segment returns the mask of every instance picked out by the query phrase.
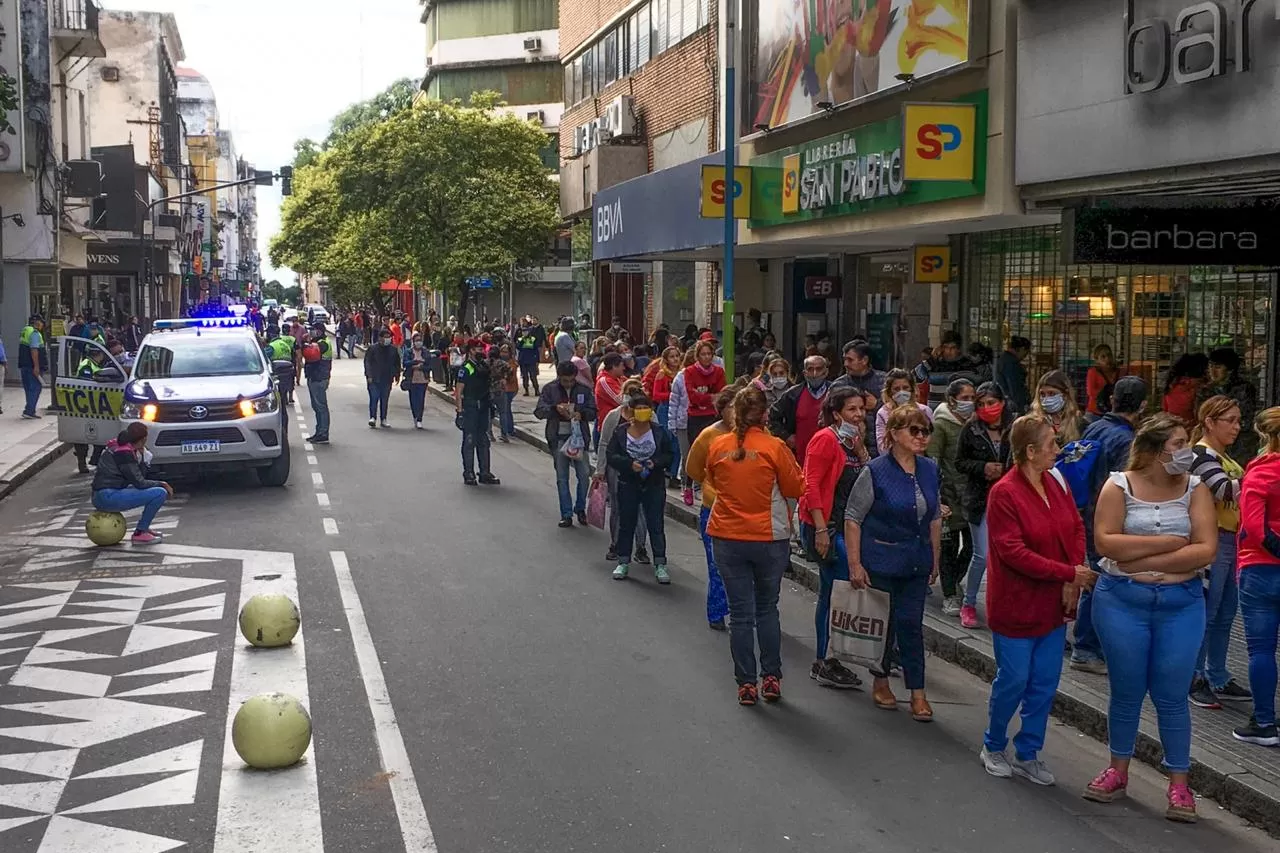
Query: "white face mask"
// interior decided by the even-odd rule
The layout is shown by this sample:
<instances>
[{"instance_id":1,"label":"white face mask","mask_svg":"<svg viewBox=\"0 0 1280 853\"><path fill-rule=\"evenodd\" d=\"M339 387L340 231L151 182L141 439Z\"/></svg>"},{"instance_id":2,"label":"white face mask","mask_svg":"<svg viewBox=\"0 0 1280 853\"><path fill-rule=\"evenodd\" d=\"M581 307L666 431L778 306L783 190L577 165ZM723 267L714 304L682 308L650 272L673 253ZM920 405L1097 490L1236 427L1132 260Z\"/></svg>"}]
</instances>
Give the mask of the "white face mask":
<instances>
[{"instance_id":1,"label":"white face mask","mask_svg":"<svg viewBox=\"0 0 1280 853\"><path fill-rule=\"evenodd\" d=\"M770 380L772 387L776 390L785 390L789 385L789 381L787 377L783 376L773 376Z\"/></svg>"},{"instance_id":2,"label":"white face mask","mask_svg":"<svg viewBox=\"0 0 1280 853\"><path fill-rule=\"evenodd\" d=\"M855 440L858 436L860 431L857 426L851 423L842 421L837 428L838 437L845 442L850 442Z\"/></svg>"},{"instance_id":3,"label":"white face mask","mask_svg":"<svg viewBox=\"0 0 1280 853\"><path fill-rule=\"evenodd\" d=\"M975 405L974 401L966 400L957 400L950 407L952 412L958 416L966 418L971 416L974 413Z\"/></svg>"},{"instance_id":4,"label":"white face mask","mask_svg":"<svg viewBox=\"0 0 1280 853\"><path fill-rule=\"evenodd\" d=\"M892 397L893 402L898 405L903 405L907 403L912 399L912 395L910 391L900 391L893 394Z\"/></svg>"},{"instance_id":5,"label":"white face mask","mask_svg":"<svg viewBox=\"0 0 1280 853\"><path fill-rule=\"evenodd\" d=\"M1172 475L1179 475L1188 473L1193 466L1195 457L1195 452L1193 448L1185 447L1171 453L1171 461L1163 463L1166 472Z\"/></svg>"},{"instance_id":6,"label":"white face mask","mask_svg":"<svg viewBox=\"0 0 1280 853\"><path fill-rule=\"evenodd\" d=\"M1041 406L1046 413L1051 414L1056 414L1061 412L1065 405L1065 397L1055 394L1049 396L1045 396L1040 399Z\"/></svg>"}]
</instances>

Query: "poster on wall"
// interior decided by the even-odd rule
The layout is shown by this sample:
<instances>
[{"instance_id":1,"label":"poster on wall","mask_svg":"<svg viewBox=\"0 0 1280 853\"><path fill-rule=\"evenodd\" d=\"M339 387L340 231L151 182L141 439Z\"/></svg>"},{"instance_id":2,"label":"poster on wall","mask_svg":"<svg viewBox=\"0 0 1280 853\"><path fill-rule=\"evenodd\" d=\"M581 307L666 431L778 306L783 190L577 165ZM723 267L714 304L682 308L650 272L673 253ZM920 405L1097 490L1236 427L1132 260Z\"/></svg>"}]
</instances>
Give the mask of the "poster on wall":
<instances>
[{"instance_id":1,"label":"poster on wall","mask_svg":"<svg viewBox=\"0 0 1280 853\"><path fill-rule=\"evenodd\" d=\"M902 84L902 75L921 77L967 62L970 54L970 0L759 0L757 36L752 64L751 89L753 124L775 128L823 110L818 104L841 104Z\"/></svg>"}]
</instances>

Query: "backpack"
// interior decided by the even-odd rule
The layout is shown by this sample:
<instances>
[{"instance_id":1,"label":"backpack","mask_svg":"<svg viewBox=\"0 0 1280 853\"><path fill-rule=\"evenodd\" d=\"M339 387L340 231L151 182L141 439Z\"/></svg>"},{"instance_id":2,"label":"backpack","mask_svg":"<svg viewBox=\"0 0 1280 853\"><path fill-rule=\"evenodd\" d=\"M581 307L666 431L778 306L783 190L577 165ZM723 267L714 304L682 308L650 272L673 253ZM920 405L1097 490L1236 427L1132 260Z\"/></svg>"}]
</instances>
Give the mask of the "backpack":
<instances>
[{"instance_id":1,"label":"backpack","mask_svg":"<svg viewBox=\"0 0 1280 853\"><path fill-rule=\"evenodd\" d=\"M1082 510L1088 506L1100 489L1106 473L1104 449L1101 443L1093 439L1081 439L1065 445L1060 452L1051 473L1071 495L1077 508Z\"/></svg>"}]
</instances>

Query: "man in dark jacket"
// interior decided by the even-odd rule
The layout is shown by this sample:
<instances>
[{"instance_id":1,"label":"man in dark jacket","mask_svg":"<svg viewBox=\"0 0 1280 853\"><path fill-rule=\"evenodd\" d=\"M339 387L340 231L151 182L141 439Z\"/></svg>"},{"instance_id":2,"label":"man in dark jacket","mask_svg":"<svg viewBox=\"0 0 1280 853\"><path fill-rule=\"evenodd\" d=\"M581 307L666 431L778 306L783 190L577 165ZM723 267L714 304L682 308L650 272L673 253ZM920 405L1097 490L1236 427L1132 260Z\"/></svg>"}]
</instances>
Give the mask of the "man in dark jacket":
<instances>
[{"instance_id":1,"label":"man in dark jacket","mask_svg":"<svg viewBox=\"0 0 1280 853\"><path fill-rule=\"evenodd\" d=\"M771 407L769 413L769 430L771 434L787 443L802 466L808 441L818 431L821 407L832 385L827 382L827 364L825 358L815 355L805 359L803 366L803 381L787 390Z\"/></svg>"},{"instance_id":2,"label":"man in dark jacket","mask_svg":"<svg viewBox=\"0 0 1280 853\"><path fill-rule=\"evenodd\" d=\"M319 351L319 358L306 362L304 349L304 370L312 407L316 420L314 430L309 440L313 443L329 443L330 412L327 399L327 393L332 371L332 360L334 349L329 340L324 322L313 323L310 345L317 347Z\"/></svg>"},{"instance_id":3,"label":"man in dark jacket","mask_svg":"<svg viewBox=\"0 0 1280 853\"><path fill-rule=\"evenodd\" d=\"M1021 336L1012 336L1006 350L995 360L994 379L1004 393L1007 402L1016 416L1029 412L1031 402L1027 379L1027 371L1024 363L1031 350L1031 340Z\"/></svg>"},{"instance_id":4,"label":"man in dark jacket","mask_svg":"<svg viewBox=\"0 0 1280 853\"><path fill-rule=\"evenodd\" d=\"M368 387L369 401L369 428L376 428L380 421L382 428L388 428L387 413L391 389L399 377L402 367L402 360L400 352L392 343L391 329L385 326L380 331L378 342L367 349L364 358L364 372Z\"/></svg>"},{"instance_id":5,"label":"man in dark jacket","mask_svg":"<svg viewBox=\"0 0 1280 853\"><path fill-rule=\"evenodd\" d=\"M126 352L137 353L140 348L142 340L144 336L137 316L131 316L129 322L123 331L123 341Z\"/></svg>"},{"instance_id":6,"label":"man in dark jacket","mask_svg":"<svg viewBox=\"0 0 1280 853\"><path fill-rule=\"evenodd\" d=\"M463 480L466 485L473 486L478 482L487 485L500 485L500 480L491 473L490 430L492 419L492 390L489 366L485 356L485 344L480 339L472 338L467 341L468 358L455 372L454 398L457 412L456 424L463 432L461 448L463 463ZM479 478L475 473L479 468Z\"/></svg>"},{"instance_id":7,"label":"man in dark jacket","mask_svg":"<svg viewBox=\"0 0 1280 853\"><path fill-rule=\"evenodd\" d=\"M101 512L121 512L139 507L144 507L131 540L133 545L150 545L160 541L162 535L151 530L150 525L167 499L173 495L172 487L166 482L146 478L147 468L150 452L146 450L148 429L145 423L133 422L114 439L108 442L106 451L99 462L92 485L92 502L95 509Z\"/></svg>"},{"instance_id":8,"label":"man in dark jacket","mask_svg":"<svg viewBox=\"0 0 1280 853\"><path fill-rule=\"evenodd\" d=\"M576 514L580 525L587 526L586 504L591 476L591 468L587 456L586 444L590 435L590 425L595 423L597 413L593 389L578 379L577 366L571 362L561 362L557 367L557 381L543 387L534 411L535 417L545 421L545 438L553 458L561 519L558 526L565 528L572 527L572 516ZM579 424L580 435L584 443L583 450L572 459L560 451L570 436L575 422ZM571 498L569 487L570 469L576 472L577 481L576 500Z\"/></svg>"},{"instance_id":9,"label":"man in dark jacket","mask_svg":"<svg viewBox=\"0 0 1280 853\"><path fill-rule=\"evenodd\" d=\"M545 344L545 332L539 333L539 327L535 326L532 319L526 316L515 336L515 342L524 396L530 396L529 387L532 382L534 396L539 395L538 370L541 352Z\"/></svg>"}]
</instances>

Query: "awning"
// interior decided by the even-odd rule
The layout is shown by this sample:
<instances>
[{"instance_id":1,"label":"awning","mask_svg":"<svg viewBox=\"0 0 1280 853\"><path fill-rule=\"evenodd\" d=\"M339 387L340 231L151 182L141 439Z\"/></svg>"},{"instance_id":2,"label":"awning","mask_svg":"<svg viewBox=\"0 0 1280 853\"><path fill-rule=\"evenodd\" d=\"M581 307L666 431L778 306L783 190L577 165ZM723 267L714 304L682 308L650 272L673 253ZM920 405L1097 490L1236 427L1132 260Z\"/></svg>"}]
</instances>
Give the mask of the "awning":
<instances>
[{"instance_id":1,"label":"awning","mask_svg":"<svg viewBox=\"0 0 1280 853\"><path fill-rule=\"evenodd\" d=\"M382 283L380 286L380 291L405 292L412 292L414 289L412 283L407 281L401 282L393 278Z\"/></svg>"}]
</instances>

